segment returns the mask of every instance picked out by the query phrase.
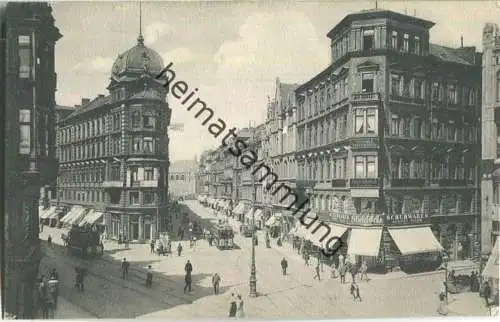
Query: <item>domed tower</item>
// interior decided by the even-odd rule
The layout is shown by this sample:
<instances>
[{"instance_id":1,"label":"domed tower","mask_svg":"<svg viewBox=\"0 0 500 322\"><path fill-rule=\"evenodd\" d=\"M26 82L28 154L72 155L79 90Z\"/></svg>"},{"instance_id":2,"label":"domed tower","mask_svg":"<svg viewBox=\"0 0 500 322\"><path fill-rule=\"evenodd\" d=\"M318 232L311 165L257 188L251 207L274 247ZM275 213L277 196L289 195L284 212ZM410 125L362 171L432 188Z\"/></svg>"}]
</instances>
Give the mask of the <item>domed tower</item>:
<instances>
[{"instance_id":1,"label":"domed tower","mask_svg":"<svg viewBox=\"0 0 500 322\"><path fill-rule=\"evenodd\" d=\"M120 129L121 143L119 150L122 154L115 157L120 160L120 167L121 179L127 184L121 191L120 215L113 217L116 223L108 222L110 227L114 225L120 227L118 234L129 240L147 241L158 236L158 232L165 232L173 228L167 212L169 160L169 148L168 127L170 123L171 112L167 100L168 89L165 85L165 77L158 77L164 67L163 59L156 51L146 46L141 31L136 44L132 47L119 55L112 66L110 82L107 88L110 93L111 104L115 106L121 117L117 120L120 124L112 124L113 128Z\"/></svg>"}]
</instances>

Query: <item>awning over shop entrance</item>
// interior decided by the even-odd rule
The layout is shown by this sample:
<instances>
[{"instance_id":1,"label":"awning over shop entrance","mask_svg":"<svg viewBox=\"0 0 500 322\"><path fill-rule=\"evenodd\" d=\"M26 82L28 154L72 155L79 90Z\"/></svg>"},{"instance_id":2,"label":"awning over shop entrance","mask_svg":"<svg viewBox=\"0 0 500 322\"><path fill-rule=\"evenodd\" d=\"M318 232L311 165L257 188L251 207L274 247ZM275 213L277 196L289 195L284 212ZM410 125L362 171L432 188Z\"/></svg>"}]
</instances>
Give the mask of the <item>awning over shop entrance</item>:
<instances>
[{"instance_id":1,"label":"awning over shop entrance","mask_svg":"<svg viewBox=\"0 0 500 322\"><path fill-rule=\"evenodd\" d=\"M92 225L99 221L101 218L102 220L103 213L92 209L87 213L83 219L79 224L79 226L83 226L86 224Z\"/></svg>"},{"instance_id":2,"label":"awning over shop entrance","mask_svg":"<svg viewBox=\"0 0 500 322\"><path fill-rule=\"evenodd\" d=\"M348 229L348 227L346 227L338 225L331 223L327 223L327 224L330 228L331 229L329 235L323 240L322 245L321 247L325 248L327 247L332 248L330 249L335 248L334 246L336 242L332 241L330 242L328 241L334 237L341 239Z\"/></svg>"},{"instance_id":3,"label":"awning over shop entrance","mask_svg":"<svg viewBox=\"0 0 500 322\"><path fill-rule=\"evenodd\" d=\"M56 207L54 206L52 206L49 208L41 211L43 212L39 213L39 218L42 219L47 219L51 217L55 212L56 211Z\"/></svg>"},{"instance_id":4,"label":"awning over shop entrance","mask_svg":"<svg viewBox=\"0 0 500 322\"><path fill-rule=\"evenodd\" d=\"M251 220L252 220L253 217L252 217L255 210L255 208L251 208L246 212L245 217L246 219Z\"/></svg>"},{"instance_id":5,"label":"awning over shop entrance","mask_svg":"<svg viewBox=\"0 0 500 322\"><path fill-rule=\"evenodd\" d=\"M435 237L430 228L431 227L408 227L404 228L389 228L388 230L395 243L399 249L402 255L408 255L420 253L437 252L441 251L443 248Z\"/></svg>"},{"instance_id":6,"label":"awning over shop entrance","mask_svg":"<svg viewBox=\"0 0 500 322\"><path fill-rule=\"evenodd\" d=\"M349 255L372 256L378 256L380 247L382 232L382 228L353 228L350 233L348 248L347 252Z\"/></svg>"},{"instance_id":7,"label":"awning over shop entrance","mask_svg":"<svg viewBox=\"0 0 500 322\"><path fill-rule=\"evenodd\" d=\"M258 209L256 209L255 212L254 217L256 221L260 221L262 220L262 216L263 214L262 210Z\"/></svg>"},{"instance_id":8,"label":"awning over shop entrance","mask_svg":"<svg viewBox=\"0 0 500 322\"><path fill-rule=\"evenodd\" d=\"M281 213L278 213L274 214L266 221L265 226L269 227L278 226L279 226L279 221L281 217Z\"/></svg>"},{"instance_id":9,"label":"awning over shop entrance","mask_svg":"<svg viewBox=\"0 0 500 322\"><path fill-rule=\"evenodd\" d=\"M81 207L82 206L73 206L70 210L60 221L64 223L69 223L69 222Z\"/></svg>"},{"instance_id":10,"label":"awning over shop entrance","mask_svg":"<svg viewBox=\"0 0 500 322\"><path fill-rule=\"evenodd\" d=\"M499 250L500 252L498 239L498 236L494 246L494 247L490 256L489 257L485 267L482 273L483 276L488 278L492 278L498 280L499 278Z\"/></svg>"},{"instance_id":11,"label":"awning over shop entrance","mask_svg":"<svg viewBox=\"0 0 500 322\"><path fill-rule=\"evenodd\" d=\"M241 202L240 202L233 211L234 214L239 215L243 214L245 210L245 204Z\"/></svg>"}]
</instances>

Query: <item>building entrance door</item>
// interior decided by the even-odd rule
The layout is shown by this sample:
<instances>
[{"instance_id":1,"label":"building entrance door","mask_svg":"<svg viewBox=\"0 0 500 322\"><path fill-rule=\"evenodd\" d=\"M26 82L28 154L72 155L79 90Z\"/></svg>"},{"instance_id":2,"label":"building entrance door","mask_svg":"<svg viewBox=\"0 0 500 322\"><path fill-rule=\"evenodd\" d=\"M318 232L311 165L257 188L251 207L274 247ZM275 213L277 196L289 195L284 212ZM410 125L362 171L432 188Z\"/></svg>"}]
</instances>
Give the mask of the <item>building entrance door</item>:
<instances>
[{"instance_id":1,"label":"building entrance door","mask_svg":"<svg viewBox=\"0 0 500 322\"><path fill-rule=\"evenodd\" d=\"M131 222L130 228L131 238L133 240L138 240L139 238L139 226L138 222L134 221L135 222Z\"/></svg>"},{"instance_id":2,"label":"building entrance door","mask_svg":"<svg viewBox=\"0 0 500 322\"><path fill-rule=\"evenodd\" d=\"M144 224L144 238L147 240L151 239L151 224Z\"/></svg>"}]
</instances>

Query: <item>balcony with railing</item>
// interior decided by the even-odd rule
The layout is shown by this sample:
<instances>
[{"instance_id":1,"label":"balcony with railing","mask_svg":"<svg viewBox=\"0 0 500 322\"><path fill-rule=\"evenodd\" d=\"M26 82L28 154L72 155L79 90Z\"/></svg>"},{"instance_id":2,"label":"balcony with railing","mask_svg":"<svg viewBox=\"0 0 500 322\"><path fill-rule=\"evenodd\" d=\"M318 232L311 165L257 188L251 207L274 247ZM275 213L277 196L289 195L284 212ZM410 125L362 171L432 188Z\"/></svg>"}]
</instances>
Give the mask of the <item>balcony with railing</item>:
<instances>
[{"instance_id":1,"label":"balcony with railing","mask_svg":"<svg viewBox=\"0 0 500 322\"><path fill-rule=\"evenodd\" d=\"M352 93L350 101L352 102L350 103L362 103L379 102L380 100L380 94L377 92L364 92L360 93Z\"/></svg>"},{"instance_id":2,"label":"balcony with railing","mask_svg":"<svg viewBox=\"0 0 500 322\"><path fill-rule=\"evenodd\" d=\"M379 186L379 179L377 178L352 178L354 179L350 179L350 187L353 188L375 188Z\"/></svg>"},{"instance_id":3,"label":"balcony with railing","mask_svg":"<svg viewBox=\"0 0 500 322\"><path fill-rule=\"evenodd\" d=\"M394 187L423 187L425 184L425 179L421 178L397 178L391 180L391 186Z\"/></svg>"},{"instance_id":4,"label":"balcony with railing","mask_svg":"<svg viewBox=\"0 0 500 322\"><path fill-rule=\"evenodd\" d=\"M467 184L467 180L463 179L431 179L430 182L431 185L443 187L452 187L457 186L455 187L466 186Z\"/></svg>"},{"instance_id":5,"label":"balcony with railing","mask_svg":"<svg viewBox=\"0 0 500 322\"><path fill-rule=\"evenodd\" d=\"M332 188L345 188L347 184L347 180L345 179L332 179L332 180L331 184Z\"/></svg>"}]
</instances>

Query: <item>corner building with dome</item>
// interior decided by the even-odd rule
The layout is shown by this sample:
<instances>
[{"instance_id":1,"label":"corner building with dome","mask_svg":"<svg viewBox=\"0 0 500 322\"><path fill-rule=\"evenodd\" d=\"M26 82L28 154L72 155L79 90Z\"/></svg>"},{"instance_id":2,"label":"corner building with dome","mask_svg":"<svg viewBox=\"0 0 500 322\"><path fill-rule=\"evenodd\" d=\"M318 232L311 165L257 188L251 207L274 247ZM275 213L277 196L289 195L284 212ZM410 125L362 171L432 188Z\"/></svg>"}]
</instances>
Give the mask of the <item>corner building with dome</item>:
<instances>
[{"instance_id":1,"label":"corner building with dome","mask_svg":"<svg viewBox=\"0 0 500 322\"><path fill-rule=\"evenodd\" d=\"M82 98L81 105L76 105L73 113L57 123L57 153L59 160L59 173L57 183L57 201L47 210L49 219L55 219L56 224L64 226L91 226L105 229L107 238L113 239L125 238L132 242L146 242L155 236L158 231L162 232L172 230L172 225L166 213L168 190L169 150L169 140L167 130L170 122L171 110L167 102L167 90L164 86L166 79L157 78L164 66L164 62L157 52L145 46L143 36L139 35L136 45L118 56L112 67L108 95L99 95L93 100Z\"/></svg>"}]
</instances>

